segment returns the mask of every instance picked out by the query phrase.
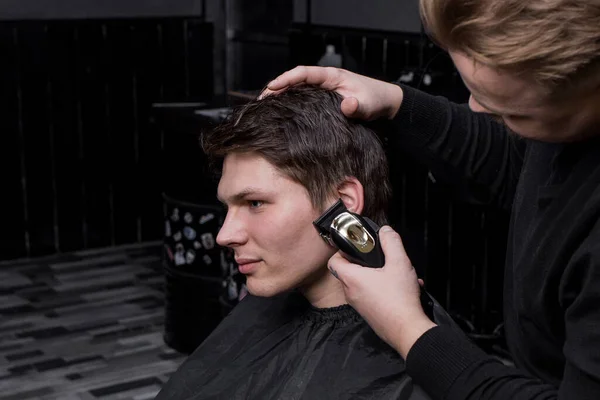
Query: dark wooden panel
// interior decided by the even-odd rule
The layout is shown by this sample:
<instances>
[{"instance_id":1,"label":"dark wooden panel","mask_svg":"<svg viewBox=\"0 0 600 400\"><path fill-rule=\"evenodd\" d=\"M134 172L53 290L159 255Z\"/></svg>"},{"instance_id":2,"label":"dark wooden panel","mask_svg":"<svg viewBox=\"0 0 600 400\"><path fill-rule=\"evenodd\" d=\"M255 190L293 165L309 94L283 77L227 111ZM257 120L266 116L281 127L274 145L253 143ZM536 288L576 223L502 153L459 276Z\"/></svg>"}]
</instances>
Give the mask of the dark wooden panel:
<instances>
[{"instance_id":1,"label":"dark wooden panel","mask_svg":"<svg viewBox=\"0 0 600 400\"><path fill-rule=\"evenodd\" d=\"M86 221L84 211L84 196L83 177L84 169L82 148L83 142L83 127L81 123L80 106L77 81L77 47L76 42L77 32L71 24L54 24L48 25L48 44L53 56L48 60L48 69L50 88L51 112L51 125L54 133L55 165L55 177L57 197L57 221L59 237L59 251L66 251L76 250L86 247L87 238L83 227Z\"/></svg>"},{"instance_id":2,"label":"dark wooden panel","mask_svg":"<svg viewBox=\"0 0 600 400\"><path fill-rule=\"evenodd\" d=\"M440 186L429 181L427 186L427 214L426 218L427 236L427 269L424 277L427 289L443 306L447 305L449 301L448 283L451 278L451 262L450 255L452 243L451 228L452 204L447 195Z\"/></svg>"},{"instance_id":3,"label":"dark wooden panel","mask_svg":"<svg viewBox=\"0 0 600 400\"><path fill-rule=\"evenodd\" d=\"M406 228L406 234L411 235L410 242L414 243L415 250L411 260L419 275L425 275L427 267L427 239L426 235L427 221L427 170L419 165L415 165L407 169L405 186L406 190L403 196L406 196L405 205L406 210L405 219L403 224Z\"/></svg>"},{"instance_id":4,"label":"dark wooden panel","mask_svg":"<svg viewBox=\"0 0 600 400\"><path fill-rule=\"evenodd\" d=\"M213 29L212 25L201 22L197 20L190 20L186 22L187 32L186 46L188 78L189 98L193 100L205 101L210 99L213 91L213 52L205 49L212 49L214 37Z\"/></svg>"},{"instance_id":5,"label":"dark wooden panel","mask_svg":"<svg viewBox=\"0 0 600 400\"><path fill-rule=\"evenodd\" d=\"M0 258L7 259L147 240L156 240L162 238L161 132L150 123L150 107L155 102L206 100L212 98L212 25L188 18L29 21L0 24L0 47L3 51L3 61L0 66L0 105L3 118L0 124L5 137L0 152L3 165L3 184L8 214L0 229Z\"/></svg>"},{"instance_id":6,"label":"dark wooden panel","mask_svg":"<svg viewBox=\"0 0 600 400\"><path fill-rule=\"evenodd\" d=\"M134 195L134 205L138 212L139 224L139 240L154 240L161 237L163 229L163 214L160 177L162 168L161 155L161 134L158 128L150 123L150 113L152 103L163 101L164 78L161 73L161 56L158 50L160 45L160 31L155 23L143 23L137 25L131 34L132 64L132 72L134 79L135 101L135 124L137 133L134 138L137 155L137 162L133 178L138 189Z\"/></svg>"},{"instance_id":7,"label":"dark wooden panel","mask_svg":"<svg viewBox=\"0 0 600 400\"><path fill-rule=\"evenodd\" d=\"M451 234L452 239L451 252L451 267L449 284L450 298L449 307L456 313L468 320L472 320L474 313L473 305L478 299L476 295L477 291L476 286L480 283L476 281L478 272L485 264L483 247L485 242L482 233L482 224L483 214L481 209L462 204L453 204L452 211Z\"/></svg>"},{"instance_id":8,"label":"dark wooden panel","mask_svg":"<svg viewBox=\"0 0 600 400\"><path fill-rule=\"evenodd\" d=\"M390 181L393 191L393 199L390 206L389 215L390 220L394 227L401 235L408 255L420 276L425 276L427 264L425 229L426 229L426 204L427 172L422 166L414 164L407 154L397 152L388 148L388 161L390 165Z\"/></svg>"},{"instance_id":9,"label":"dark wooden panel","mask_svg":"<svg viewBox=\"0 0 600 400\"><path fill-rule=\"evenodd\" d=\"M159 24L161 35L160 49L161 53L161 62L164 96L165 101L180 101L188 96L188 86L187 88L189 70L186 65L187 58L185 42L187 35L185 27L181 20L165 20Z\"/></svg>"},{"instance_id":10,"label":"dark wooden panel","mask_svg":"<svg viewBox=\"0 0 600 400\"><path fill-rule=\"evenodd\" d=\"M384 74L384 39L379 37L375 38L364 38L363 40L365 59L365 74L378 79L384 79L388 78Z\"/></svg>"},{"instance_id":11,"label":"dark wooden panel","mask_svg":"<svg viewBox=\"0 0 600 400\"><path fill-rule=\"evenodd\" d=\"M115 227L114 243L118 244L135 242L138 238L138 215L137 204L139 189L139 183L136 171L139 160L139 149L136 144L139 139L138 123L136 111L138 99L136 97L135 52L132 46L136 28L128 21L115 21L107 24L107 59L114 60L107 68L107 86L110 109L111 140L113 144L109 164L109 168L113 185L113 215Z\"/></svg>"},{"instance_id":12,"label":"dark wooden panel","mask_svg":"<svg viewBox=\"0 0 600 400\"><path fill-rule=\"evenodd\" d=\"M481 271L480 283L482 281L481 288L478 294L479 299L478 304L476 324L487 332L492 332L497 326L503 322L503 290L504 270L509 223L509 214L505 212L495 210L486 212L484 223L485 252L484 257L485 263Z\"/></svg>"},{"instance_id":13,"label":"dark wooden panel","mask_svg":"<svg viewBox=\"0 0 600 400\"><path fill-rule=\"evenodd\" d=\"M325 48L325 44L322 36L318 35L311 35L305 34L301 31L294 31L290 33L289 40L290 51L289 58L289 63L288 67L292 68L298 65L316 65L319 59L323 53Z\"/></svg>"},{"instance_id":14,"label":"dark wooden panel","mask_svg":"<svg viewBox=\"0 0 600 400\"><path fill-rule=\"evenodd\" d=\"M365 43L362 36L355 34L343 36L343 52L346 58L343 60L344 66L357 73L364 74L366 69L366 50Z\"/></svg>"},{"instance_id":15,"label":"dark wooden panel","mask_svg":"<svg viewBox=\"0 0 600 400\"><path fill-rule=\"evenodd\" d=\"M112 140L112 130L118 126L119 122L111 120L109 126L109 117L114 110L108 106L105 84L107 69L120 60L108 58L106 52L105 32L101 24L93 22L81 22L76 25L76 41L77 55L76 78L78 89L79 108L83 163L84 195L84 204L86 228L85 235L86 245L92 247L106 246L111 245L112 221L110 212L111 202L111 176L107 173L114 161L113 152L125 145ZM132 95L128 92L128 96L123 98L130 99Z\"/></svg>"},{"instance_id":16,"label":"dark wooden panel","mask_svg":"<svg viewBox=\"0 0 600 400\"><path fill-rule=\"evenodd\" d=\"M411 58L409 43L409 40L403 41L387 40L386 59L387 63L386 70L386 75L392 80L397 80L406 69L406 67L411 65L414 53Z\"/></svg>"},{"instance_id":17,"label":"dark wooden panel","mask_svg":"<svg viewBox=\"0 0 600 400\"><path fill-rule=\"evenodd\" d=\"M26 223L30 241L30 255L34 256L56 252L55 241L55 193L53 185L54 174L53 157L53 132L49 120L49 86L47 66L50 57L47 39L47 24L25 23L19 26L18 33L20 82L22 98L22 109L21 122L23 130L26 187L28 216Z\"/></svg>"},{"instance_id":18,"label":"dark wooden panel","mask_svg":"<svg viewBox=\"0 0 600 400\"><path fill-rule=\"evenodd\" d=\"M17 50L17 29L15 24L4 23L0 25L0 51L2 58L0 65L0 131L2 135L2 145L0 145L0 172L3 196L3 221L0 225L0 258L7 259L27 256L23 196L21 177L23 172L21 166L21 139L19 126L20 118L20 101L18 93L19 73Z\"/></svg>"}]
</instances>

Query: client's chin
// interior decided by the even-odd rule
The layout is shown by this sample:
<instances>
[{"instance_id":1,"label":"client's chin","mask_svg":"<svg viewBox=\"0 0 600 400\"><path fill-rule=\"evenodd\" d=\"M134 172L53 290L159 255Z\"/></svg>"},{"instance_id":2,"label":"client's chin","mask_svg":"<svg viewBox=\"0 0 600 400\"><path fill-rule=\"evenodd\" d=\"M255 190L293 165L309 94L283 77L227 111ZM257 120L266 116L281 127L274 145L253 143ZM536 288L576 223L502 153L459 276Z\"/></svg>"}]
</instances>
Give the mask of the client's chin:
<instances>
[{"instance_id":1,"label":"client's chin","mask_svg":"<svg viewBox=\"0 0 600 400\"><path fill-rule=\"evenodd\" d=\"M274 284L269 282L264 279L261 279L251 275L248 275L246 279L246 286L249 293L254 296L261 297L272 297L284 292L281 288Z\"/></svg>"}]
</instances>

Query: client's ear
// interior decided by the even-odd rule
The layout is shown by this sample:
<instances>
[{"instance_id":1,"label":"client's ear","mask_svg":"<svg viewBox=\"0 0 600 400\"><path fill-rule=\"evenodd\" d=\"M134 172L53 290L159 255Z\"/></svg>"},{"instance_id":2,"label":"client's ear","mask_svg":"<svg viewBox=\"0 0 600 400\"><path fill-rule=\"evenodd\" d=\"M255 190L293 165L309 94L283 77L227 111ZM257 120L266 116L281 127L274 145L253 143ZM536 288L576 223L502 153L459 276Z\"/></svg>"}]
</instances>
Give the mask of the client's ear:
<instances>
[{"instance_id":1,"label":"client's ear","mask_svg":"<svg viewBox=\"0 0 600 400\"><path fill-rule=\"evenodd\" d=\"M348 210L358 214L362 213L364 206L364 189L362 184L357 178L353 177L347 177L338 187L337 193L339 197L343 202Z\"/></svg>"}]
</instances>

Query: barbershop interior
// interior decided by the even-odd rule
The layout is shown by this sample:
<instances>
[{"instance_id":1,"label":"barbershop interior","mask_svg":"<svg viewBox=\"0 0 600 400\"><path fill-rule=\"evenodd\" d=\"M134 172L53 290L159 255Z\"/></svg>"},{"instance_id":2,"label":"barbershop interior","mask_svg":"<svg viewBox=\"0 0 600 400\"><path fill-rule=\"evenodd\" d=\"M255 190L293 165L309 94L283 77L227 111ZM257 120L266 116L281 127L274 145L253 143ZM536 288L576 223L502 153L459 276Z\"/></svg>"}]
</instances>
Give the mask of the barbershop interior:
<instances>
[{"instance_id":1,"label":"barbershop interior","mask_svg":"<svg viewBox=\"0 0 600 400\"><path fill-rule=\"evenodd\" d=\"M468 103L469 93L447 53L427 35L420 19L418 1L350 0L253 0L55 1L9 0L0 4L0 91L3 218L0 227L0 400L152 399L221 322L249 295L245 274L240 272L233 252L216 241L228 211L217 198L218 183L200 144L200 135L226 121L233 111L257 100L269 81L298 65L340 68L382 81L397 82L458 103ZM504 337L502 292L509 213L469 197L472 189L391 149L384 140L392 192L388 215L389 223L400 235L407 254L425 288L471 341L507 366L512 363Z\"/></svg>"}]
</instances>

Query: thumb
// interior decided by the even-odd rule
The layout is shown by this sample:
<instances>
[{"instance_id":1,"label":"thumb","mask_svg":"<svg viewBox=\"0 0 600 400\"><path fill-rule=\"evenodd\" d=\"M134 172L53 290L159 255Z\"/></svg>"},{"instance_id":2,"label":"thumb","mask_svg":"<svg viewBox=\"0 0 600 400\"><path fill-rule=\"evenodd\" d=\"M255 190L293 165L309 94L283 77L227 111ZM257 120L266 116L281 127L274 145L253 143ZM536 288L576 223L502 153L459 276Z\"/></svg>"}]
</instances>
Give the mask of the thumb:
<instances>
[{"instance_id":1,"label":"thumb","mask_svg":"<svg viewBox=\"0 0 600 400\"><path fill-rule=\"evenodd\" d=\"M383 252L385 256L385 266L393 264L403 264L407 262L411 264L403 245L400 235L389 226L385 225L379 231L379 235Z\"/></svg>"},{"instance_id":2,"label":"thumb","mask_svg":"<svg viewBox=\"0 0 600 400\"><path fill-rule=\"evenodd\" d=\"M345 116L350 118L354 117L358 117L359 105L359 103L357 99L353 97L346 97L348 98L344 98L341 104L341 109L343 113Z\"/></svg>"}]
</instances>

